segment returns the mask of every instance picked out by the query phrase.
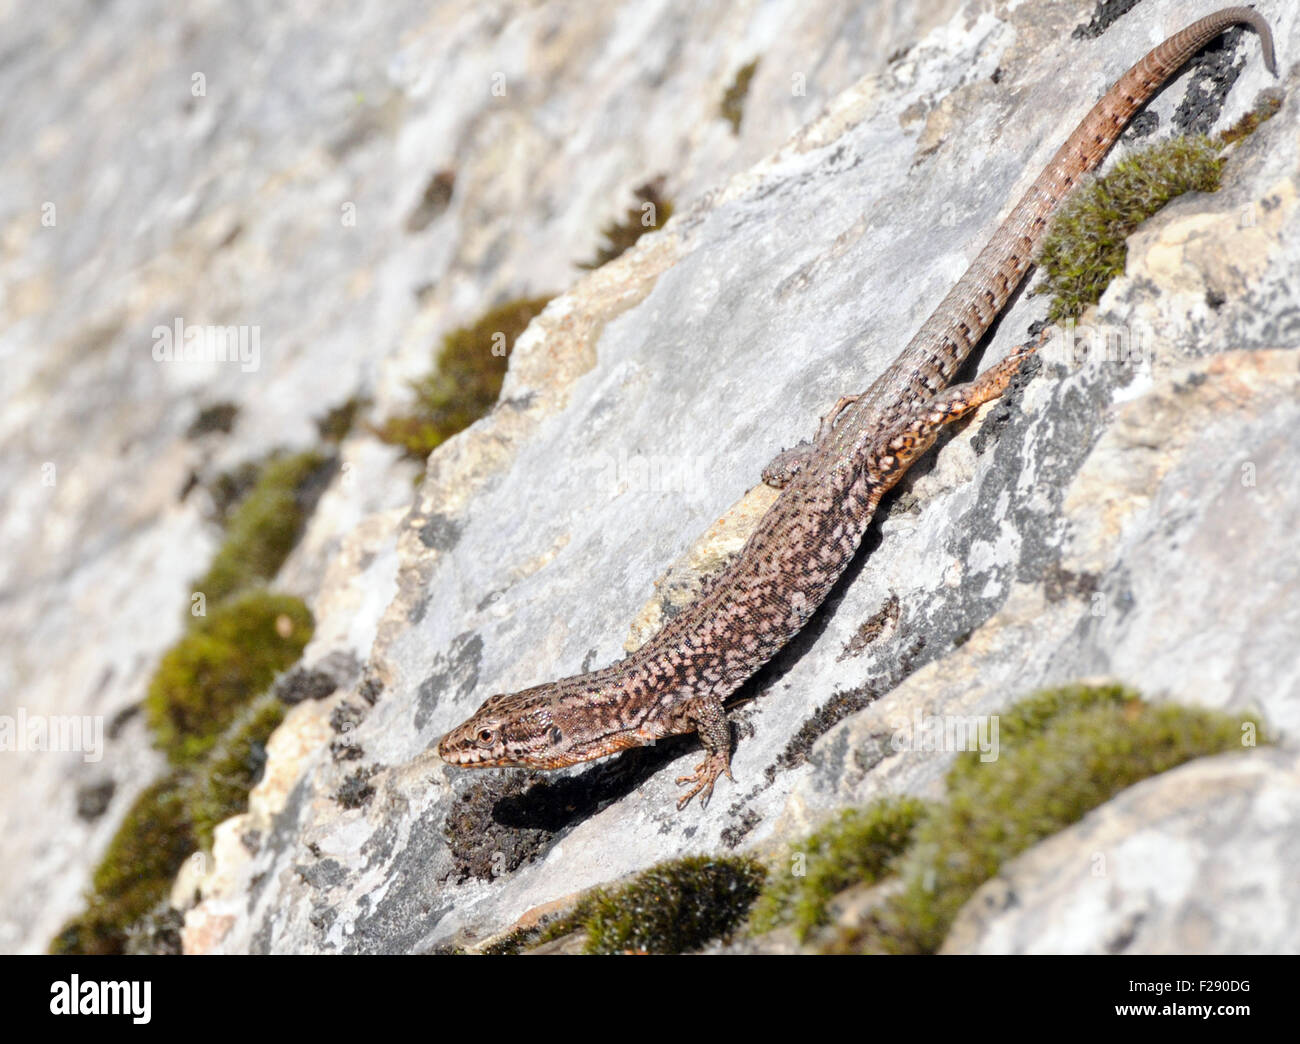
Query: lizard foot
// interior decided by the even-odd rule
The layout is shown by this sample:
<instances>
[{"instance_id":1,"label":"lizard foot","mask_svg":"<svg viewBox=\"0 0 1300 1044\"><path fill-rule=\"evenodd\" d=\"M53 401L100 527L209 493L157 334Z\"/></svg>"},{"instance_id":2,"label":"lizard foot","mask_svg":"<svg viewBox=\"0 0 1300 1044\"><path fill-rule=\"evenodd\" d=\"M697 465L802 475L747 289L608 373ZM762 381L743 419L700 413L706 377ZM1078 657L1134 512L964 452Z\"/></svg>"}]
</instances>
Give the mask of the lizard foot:
<instances>
[{"instance_id":1,"label":"lizard foot","mask_svg":"<svg viewBox=\"0 0 1300 1044\"><path fill-rule=\"evenodd\" d=\"M678 777L676 781L678 786L694 784L689 791L677 802L677 810L682 811L697 794L702 794L700 801L701 810L706 809L717 779L725 774L730 781L735 781L729 766L729 753L719 752L711 755L694 768L694 775Z\"/></svg>"}]
</instances>

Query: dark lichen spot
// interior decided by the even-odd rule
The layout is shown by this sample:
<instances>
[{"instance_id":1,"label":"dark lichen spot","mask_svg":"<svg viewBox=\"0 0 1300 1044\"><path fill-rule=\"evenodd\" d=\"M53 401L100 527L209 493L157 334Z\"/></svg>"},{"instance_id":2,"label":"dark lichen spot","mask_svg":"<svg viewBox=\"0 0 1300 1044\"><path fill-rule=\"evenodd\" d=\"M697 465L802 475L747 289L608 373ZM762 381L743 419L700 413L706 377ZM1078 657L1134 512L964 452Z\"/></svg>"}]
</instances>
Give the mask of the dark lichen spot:
<instances>
[{"instance_id":1,"label":"dark lichen spot","mask_svg":"<svg viewBox=\"0 0 1300 1044\"><path fill-rule=\"evenodd\" d=\"M298 666L281 676L276 682L273 691L277 698L285 705L292 705L310 700L320 700L328 697L338 690L339 684L336 678L331 674L322 670Z\"/></svg>"},{"instance_id":2,"label":"dark lichen spot","mask_svg":"<svg viewBox=\"0 0 1300 1044\"><path fill-rule=\"evenodd\" d=\"M347 777L333 795L335 800L344 809L357 809L368 803L374 795L375 789L370 780L377 774L378 768L374 766L367 766L356 770Z\"/></svg>"},{"instance_id":3,"label":"dark lichen spot","mask_svg":"<svg viewBox=\"0 0 1300 1044\"><path fill-rule=\"evenodd\" d=\"M231 402L222 402L202 407L186 431L186 437L193 440L212 433L228 434L232 431L239 412L239 406Z\"/></svg>"},{"instance_id":4,"label":"dark lichen spot","mask_svg":"<svg viewBox=\"0 0 1300 1044\"><path fill-rule=\"evenodd\" d=\"M550 300L548 296L513 299L491 309L472 325L456 329L444 337L429 374L410 383L415 399L411 412L391 418L370 429L382 440L401 447L405 456L422 464L436 447L486 414L497 400L514 343L535 316L541 312Z\"/></svg>"},{"instance_id":5,"label":"dark lichen spot","mask_svg":"<svg viewBox=\"0 0 1300 1044\"><path fill-rule=\"evenodd\" d=\"M421 199L408 217L406 224L406 230L411 233L417 233L423 230L446 211L452 198L455 185L455 172L450 169L443 169L436 172L427 184Z\"/></svg>"},{"instance_id":6,"label":"dark lichen spot","mask_svg":"<svg viewBox=\"0 0 1300 1044\"><path fill-rule=\"evenodd\" d=\"M112 779L108 779L78 787L76 794L76 812L79 818L89 821L97 820L107 809L115 792L116 786Z\"/></svg>"},{"instance_id":7,"label":"dark lichen spot","mask_svg":"<svg viewBox=\"0 0 1300 1044\"><path fill-rule=\"evenodd\" d=\"M589 270L595 269L619 257L638 241L642 235L663 227L672 215L674 209L673 204L663 193L664 179L660 177L645 183L633 191L639 202L626 209L623 220L607 222L601 232L605 242L599 246L595 257L590 261L579 263L578 267Z\"/></svg>"},{"instance_id":8,"label":"dark lichen spot","mask_svg":"<svg viewBox=\"0 0 1300 1044\"><path fill-rule=\"evenodd\" d=\"M1245 27L1238 26L1228 30L1212 41L1192 62L1192 69L1186 91L1171 120L1173 128L1181 134L1207 134L1220 116L1226 97L1246 66L1246 55L1238 55L1238 46L1246 31Z\"/></svg>"},{"instance_id":9,"label":"dark lichen spot","mask_svg":"<svg viewBox=\"0 0 1300 1044\"><path fill-rule=\"evenodd\" d=\"M429 674L417 691L417 702L413 720L414 728L422 731L440 701L447 699L458 700L468 695L477 686L484 645L480 635L471 630L454 636L446 652L434 655Z\"/></svg>"},{"instance_id":10,"label":"dark lichen spot","mask_svg":"<svg viewBox=\"0 0 1300 1044\"><path fill-rule=\"evenodd\" d=\"M1112 24L1138 4L1141 0L1097 0L1091 20L1085 25L1076 26L1072 33L1073 39L1089 39L1099 37Z\"/></svg>"},{"instance_id":11,"label":"dark lichen spot","mask_svg":"<svg viewBox=\"0 0 1300 1044\"><path fill-rule=\"evenodd\" d=\"M745 104L751 84L759 63L758 59L754 59L739 68L727 89L720 104L720 115L730 124L733 135L738 135L743 118Z\"/></svg>"},{"instance_id":12,"label":"dark lichen spot","mask_svg":"<svg viewBox=\"0 0 1300 1044\"><path fill-rule=\"evenodd\" d=\"M1055 603L1070 597L1086 598L1098 592L1101 578L1094 572L1076 572L1063 568L1058 561L1052 564L1047 570L1043 578L1044 594L1049 603Z\"/></svg>"},{"instance_id":13,"label":"dark lichen spot","mask_svg":"<svg viewBox=\"0 0 1300 1044\"><path fill-rule=\"evenodd\" d=\"M346 870L337 860L330 858L323 858L312 864L301 864L294 867L295 872L302 881L314 889L324 889L336 886L344 881L346 877Z\"/></svg>"},{"instance_id":14,"label":"dark lichen spot","mask_svg":"<svg viewBox=\"0 0 1300 1044\"><path fill-rule=\"evenodd\" d=\"M794 768L804 763L816 741L841 721L867 706L909 674L926 644L924 636L918 635L899 653L889 677L874 685L866 685L834 694L807 719L773 764L764 771L770 784L779 772Z\"/></svg>"},{"instance_id":15,"label":"dark lichen spot","mask_svg":"<svg viewBox=\"0 0 1300 1044\"><path fill-rule=\"evenodd\" d=\"M253 591L221 606L202 619L163 656L149 686L144 708L157 745L175 765L190 764L211 749L241 711L269 687L277 673L293 664L311 637L313 626L312 615L297 598Z\"/></svg>"},{"instance_id":16,"label":"dark lichen spot","mask_svg":"<svg viewBox=\"0 0 1300 1044\"><path fill-rule=\"evenodd\" d=\"M460 539L461 531L460 523L450 516L434 512L419 530L421 541L425 547L442 552L447 552L454 548Z\"/></svg>"},{"instance_id":17,"label":"dark lichen spot","mask_svg":"<svg viewBox=\"0 0 1300 1044\"><path fill-rule=\"evenodd\" d=\"M107 726L107 734L110 739L117 739L125 729L127 725L142 712L142 703L133 703L114 714Z\"/></svg>"},{"instance_id":18,"label":"dark lichen spot","mask_svg":"<svg viewBox=\"0 0 1300 1044\"><path fill-rule=\"evenodd\" d=\"M754 809L749 809L744 812L739 821L723 829L719 838L727 849L735 849L763 819Z\"/></svg>"}]
</instances>

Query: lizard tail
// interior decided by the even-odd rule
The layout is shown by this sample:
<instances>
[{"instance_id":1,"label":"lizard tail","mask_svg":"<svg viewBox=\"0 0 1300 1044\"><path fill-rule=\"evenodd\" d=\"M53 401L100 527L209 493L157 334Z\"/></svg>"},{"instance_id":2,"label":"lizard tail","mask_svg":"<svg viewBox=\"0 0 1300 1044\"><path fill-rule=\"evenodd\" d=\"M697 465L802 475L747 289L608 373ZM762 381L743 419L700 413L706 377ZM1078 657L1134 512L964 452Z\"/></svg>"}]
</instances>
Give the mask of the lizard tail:
<instances>
[{"instance_id":1,"label":"lizard tail","mask_svg":"<svg viewBox=\"0 0 1300 1044\"><path fill-rule=\"evenodd\" d=\"M1096 168L1134 115L1187 61L1213 39L1234 25L1248 25L1260 36L1266 68L1276 76L1274 44L1269 24L1253 7L1228 7L1198 20L1155 47L1123 75L1085 117L1032 184L985 247L891 367L893 382L911 382L915 398L922 399L946 385L1025 277L1052 212L1082 176Z\"/></svg>"}]
</instances>

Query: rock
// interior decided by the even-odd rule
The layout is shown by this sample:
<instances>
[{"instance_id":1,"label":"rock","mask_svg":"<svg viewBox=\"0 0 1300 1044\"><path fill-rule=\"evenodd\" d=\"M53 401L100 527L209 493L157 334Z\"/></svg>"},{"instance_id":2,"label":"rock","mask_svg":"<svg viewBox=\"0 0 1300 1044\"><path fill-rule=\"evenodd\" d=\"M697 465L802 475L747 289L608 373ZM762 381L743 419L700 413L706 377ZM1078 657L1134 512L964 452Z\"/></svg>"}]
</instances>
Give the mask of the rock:
<instances>
[{"instance_id":1,"label":"rock","mask_svg":"<svg viewBox=\"0 0 1300 1044\"><path fill-rule=\"evenodd\" d=\"M1300 903L1294 885L1296 860L1300 858L1300 758L1294 750L1261 750L1198 760L1129 788L1073 826L1022 854L979 890L964 907L944 944L945 953L1082 953L1243 954L1300 952Z\"/></svg>"},{"instance_id":2,"label":"rock","mask_svg":"<svg viewBox=\"0 0 1300 1044\"><path fill-rule=\"evenodd\" d=\"M796 837L834 809L890 792L933 791L952 752L896 751L890 739L917 714L993 713L1034 688L1106 672L1157 697L1260 710L1288 744L1300 731L1297 532L1296 182L1300 159L1293 104L1234 149L1220 193L1181 199L1133 238L1128 269L1083 325L1148 331L1153 353L1115 362L1051 358L1025 387L943 439L880 513L853 568L804 633L740 695L735 770L707 811L672 812L673 778L698 759L692 739L545 776L451 771L429 753L437 737L489 696L611 662L652 633L735 548L761 511L760 470L780 450L811 434L837 396L865 387L906 342L1094 98L1152 42L1205 12L1191 0L1150 0L1088 40L1071 38L1078 11L1042 0L1017 5L778 3L754 10L674 1L653 17L627 2L573 16L567 6L457 3L364 5L346 24L286 10L260 14L256 34L197 17L182 40L154 3L106 11L79 46L118 56L110 72L87 57L57 89L27 82L38 62L0 64L0 88L25 102L0 125L2 199L20 201L0 243L6 390L0 445L7 508L0 518L0 710L113 716L138 703L217 538L190 477L316 442L318 416L360 393L377 419L402 406L440 336L512 295L559 292L516 344L498 409L433 453L424 478L359 425L339 446L340 468L275 585L308 600L318 625L303 668L348 664L332 694L315 684L268 743L270 762L239 836L178 888L204 897L185 914L188 952L420 952L492 938L528 910L682 854L763 847ZM73 912L122 813L163 767L138 715L108 739L102 766L65 756L1 757L0 945L39 951ZM259 370L156 364L150 334L179 315L188 323L255 323L263 335ZM676 217L601 270L576 271L636 186L665 171ZM1244 69L1216 116L1223 127L1271 85L1248 35L1233 45ZM987 343L983 366L1023 339L1045 302L1021 294ZM737 70L760 57L736 137L717 109ZM1189 69L1147 109L1163 134L1198 73ZM65 46L56 13L33 12L27 51ZM202 408L237 405L231 431L184 437ZM115 788L102 816L79 818L76 793L111 778ZM1300 14L1271 10L1282 56L1300 46ZM57 204L56 228L39 225L44 200Z\"/></svg>"}]
</instances>

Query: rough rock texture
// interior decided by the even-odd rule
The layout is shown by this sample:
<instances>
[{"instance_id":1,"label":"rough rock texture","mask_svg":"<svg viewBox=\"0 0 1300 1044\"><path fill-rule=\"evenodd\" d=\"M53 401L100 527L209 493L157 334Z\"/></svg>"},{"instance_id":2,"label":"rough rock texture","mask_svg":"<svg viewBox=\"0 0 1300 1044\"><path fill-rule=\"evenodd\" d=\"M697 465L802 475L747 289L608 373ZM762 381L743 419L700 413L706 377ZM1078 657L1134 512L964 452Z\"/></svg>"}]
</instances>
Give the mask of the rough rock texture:
<instances>
[{"instance_id":1,"label":"rough rock texture","mask_svg":"<svg viewBox=\"0 0 1300 1044\"><path fill-rule=\"evenodd\" d=\"M969 901L947 938L944 953L1263 953L1300 951L1300 900L1294 886L1294 869L1300 856L1300 766L1291 751L1264 751L1203 759L1134 786L1069 829L1045 841L1007 865Z\"/></svg>"},{"instance_id":2,"label":"rough rock texture","mask_svg":"<svg viewBox=\"0 0 1300 1044\"><path fill-rule=\"evenodd\" d=\"M214 540L185 477L312 439L312 418L360 389L390 410L440 334L509 296L564 290L517 343L498 410L435 452L413 497L410 467L362 431L343 443L343 468L276 584L309 599L319 623L306 663L345 653L364 664L359 688L295 710L272 740L268 782L239 830L224 826L184 930L190 951L423 951L486 937L534 907L675 855L757 845L796 835L832 808L892 791L933 788L949 755L894 751L888 737L914 714L993 713L1033 688L1105 671L1155 697L1261 711L1292 754L1300 729L1299 628L1300 372L1295 203L1300 154L1294 101L1234 152L1221 193L1179 200L1133 239L1128 272L1086 320L1143 332L1141 359L1049 359L1025 389L946 439L888 502L850 573L804 634L741 694L734 770L706 812L674 813L672 779L698 757L689 739L543 778L450 772L427 751L486 696L616 660L742 538L765 494L741 500L775 452L809 433L836 396L864 387L908 339L1090 103L1148 46L1214 6L1189 0L1146 0L1092 39L1071 38L1090 5L1052 2L609 5L372 4L303 16L222 5L169 22L149 3L116 3L75 40L82 62L54 61L75 31L52 12L26 21L0 77L6 96L56 67L64 78L0 125L6 234L0 244L6 396L0 450L7 499L0 539L0 706L112 715L136 703ZM126 722L98 767L58 755L0 757L4 837L2 946L38 950L70 912L118 818L158 766L138 717ZM1207 96L1193 67L1149 108L1144 130L1165 135L1182 103L1226 126L1268 86L1294 92L1300 16L1283 3L1260 2L1277 31L1282 82L1266 77L1251 36L1227 45L1243 71L1225 100ZM168 369L150 360L150 329L173 318L263 326L260 371ZM619 260L580 278L575 268L638 183L665 171L678 216ZM242 406L232 435L199 443L182 438L199 405L229 399ZM990 339L984 360L997 359L1046 308L1022 295ZM760 56L737 138L717 104L738 67ZM107 811L91 824L75 817L75 787L104 777L118 781ZM448 168L456 178L444 210L427 187ZM56 233L38 222L45 199L62 201ZM59 463L59 484L41 485L44 461ZM189 93L197 69L207 71L207 96Z\"/></svg>"}]
</instances>

